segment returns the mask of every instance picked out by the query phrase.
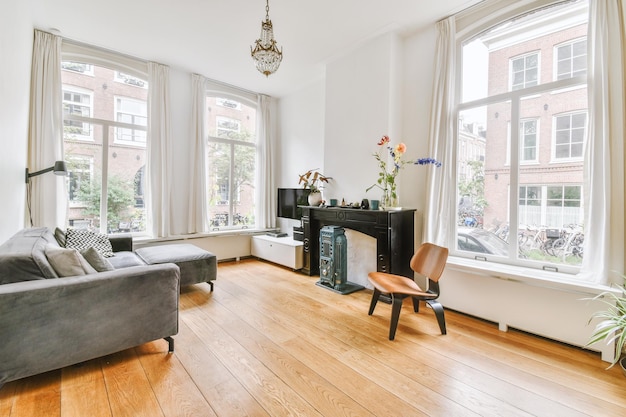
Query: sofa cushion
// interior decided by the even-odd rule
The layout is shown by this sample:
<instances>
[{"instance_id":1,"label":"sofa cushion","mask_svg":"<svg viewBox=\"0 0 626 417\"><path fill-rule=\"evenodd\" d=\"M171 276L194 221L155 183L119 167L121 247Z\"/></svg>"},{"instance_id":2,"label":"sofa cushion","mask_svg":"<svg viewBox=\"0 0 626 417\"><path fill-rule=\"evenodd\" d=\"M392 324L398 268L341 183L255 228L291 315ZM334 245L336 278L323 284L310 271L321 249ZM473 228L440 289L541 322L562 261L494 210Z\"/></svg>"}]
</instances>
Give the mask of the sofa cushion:
<instances>
[{"instance_id":1,"label":"sofa cushion","mask_svg":"<svg viewBox=\"0 0 626 417\"><path fill-rule=\"evenodd\" d=\"M135 266L144 266L147 264L133 252L127 251L122 251L120 252L115 252L114 256L106 259L111 263L115 269L117 269Z\"/></svg>"},{"instance_id":2,"label":"sofa cushion","mask_svg":"<svg viewBox=\"0 0 626 417\"><path fill-rule=\"evenodd\" d=\"M30 280L38 280L48 278L57 278L58 276L48 261L45 255L44 250L47 244L58 245L54 236L48 228L43 227L41 228L29 228L21 230L0 246L0 284L4 284Z\"/></svg>"},{"instance_id":3,"label":"sofa cushion","mask_svg":"<svg viewBox=\"0 0 626 417\"><path fill-rule=\"evenodd\" d=\"M78 276L97 272L76 249L69 249L49 244L44 248L45 255L59 277Z\"/></svg>"},{"instance_id":4,"label":"sofa cushion","mask_svg":"<svg viewBox=\"0 0 626 417\"><path fill-rule=\"evenodd\" d=\"M98 272L110 271L115 269L111 263L101 254L93 247L86 248L79 252L91 266Z\"/></svg>"},{"instance_id":5,"label":"sofa cushion","mask_svg":"<svg viewBox=\"0 0 626 417\"><path fill-rule=\"evenodd\" d=\"M58 227L56 227L54 233L55 238L60 247L66 247L66 232Z\"/></svg>"},{"instance_id":6,"label":"sofa cushion","mask_svg":"<svg viewBox=\"0 0 626 417\"><path fill-rule=\"evenodd\" d=\"M73 229L69 228L66 233L66 248L71 248L79 250L87 249L89 247L93 247L105 257L112 257L113 253L111 244L107 235L95 232L85 229Z\"/></svg>"}]
</instances>

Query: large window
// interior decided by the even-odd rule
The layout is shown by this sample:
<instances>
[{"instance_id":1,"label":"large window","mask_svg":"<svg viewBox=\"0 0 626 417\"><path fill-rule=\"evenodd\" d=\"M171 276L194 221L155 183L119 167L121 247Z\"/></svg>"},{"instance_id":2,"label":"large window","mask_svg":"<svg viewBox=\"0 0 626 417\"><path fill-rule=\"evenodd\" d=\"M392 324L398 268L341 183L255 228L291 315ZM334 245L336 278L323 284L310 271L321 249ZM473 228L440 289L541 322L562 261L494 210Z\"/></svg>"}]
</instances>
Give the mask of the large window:
<instances>
[{"instance_id":1,"label":"large window","mask_svg":"<svg viewBox=\"0 0 626 417\"><path fill-rule=\"evenodd\" d=\"M498 24L462 43L462 80L472 80L463 84L459 106L457 137L457 190L458 218L456 254L488 262L505 263L574 273L582 263L583 221L583 151L587 127L586 41L588 12L586 1L559 3ZM485 229L491 235L475 234L478 238L486 239L496 235L503 239L506 250L488 251L475 249L486 245L468 245L468 226ZM480 126L483 147L482 158L469 158L465 149L469 137L479 137L466 126Z\"/></svg>"},{"instance_id":2,"label":"large window","mask_svg":"<svg viewBox=\"0 0 626 417\"><path fill-rule=\"evenodd\" d=\"M87 62L67 61L62 64L64 123L64 149L69 171L68 198L70 202L69 223L71 227L89 227L105 233L128 232L146 232L143 188L143 173L146 160L147 124L147 81L136 77L117 72L113 61L110 68Z\"/></svg>"},{"instance_id":3,"label":"large window","mask_svg":"<svg viewBox=\"0 0 626 417\"><path fill-rule=\"evenodd\" d=\"M257 105L240 97L225 97L220 94L211 93L207 98L207 117L209 129L207 166L208 172L209 223L211 231L234 229L251 228L255 226L255 194L257 147L256 123L257 119Z\"/></svg>"}]
</instances>

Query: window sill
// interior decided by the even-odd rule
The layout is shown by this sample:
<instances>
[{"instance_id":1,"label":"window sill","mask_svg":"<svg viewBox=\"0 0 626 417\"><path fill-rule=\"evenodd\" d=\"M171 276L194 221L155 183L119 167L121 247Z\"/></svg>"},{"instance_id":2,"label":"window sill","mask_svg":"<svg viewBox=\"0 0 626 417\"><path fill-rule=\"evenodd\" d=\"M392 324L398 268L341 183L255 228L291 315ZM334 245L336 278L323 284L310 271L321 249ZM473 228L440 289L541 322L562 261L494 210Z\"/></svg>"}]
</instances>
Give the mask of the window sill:
<instances>
[{"instance_id":1,"label":"window sill","mask_svg":"<svg viewBox=\"0 0 626 417\"><path fill-rule=\"evenodd\" d=\"M170 241L209 238L216 238L236 236L250 236L265 233L271 231L276 231L276 229L238 229L234 230L229 230L189 234L175 235L166 237L154 238L146 236L136 236L132 239L138 244L141 245L149 243L166 242Z\"/></svg>"},{"instance_id":2,"label":"window sill","mask_svg":"<svg viewBox=\"0 0 626 417\"><path fill-rule=\"evenodd\" d=\"M543 288L578 293L582 296L594 296L606 292L613 292L617 295L621 294L620 290L609 286L576 280L572 275L567 274L533 269L510 265L497 264L458 257L450 256L447 263L449 269L461 272L469 273L507 281L511 281Z\"/></svg>"}]
</instances>

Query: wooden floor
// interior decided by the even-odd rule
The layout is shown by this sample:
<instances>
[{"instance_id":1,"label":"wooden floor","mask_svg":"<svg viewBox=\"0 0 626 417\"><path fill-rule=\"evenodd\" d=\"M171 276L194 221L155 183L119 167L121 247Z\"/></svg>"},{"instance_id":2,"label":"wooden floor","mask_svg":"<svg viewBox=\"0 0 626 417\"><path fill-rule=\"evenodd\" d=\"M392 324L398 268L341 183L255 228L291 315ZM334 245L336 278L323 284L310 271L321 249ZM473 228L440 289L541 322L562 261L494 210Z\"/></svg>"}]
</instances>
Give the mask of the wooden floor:
<instances>
[{"instance_id":1,"label":"wooden floor","mask_svg":"<svg viewBox=\"0 0 626 417\"><path fill-rule=\"evenodd\" d=\"M189 416L471 416L626 416L626 379L616 367L607 372L597 353L574 348L518 332L499 332L496 325L447 310L448 335L441 336L432 310L424 308L416 315L406 299L395 341L387 340L390 306L379 303L373 316L367 315L371 292L366 290L344 296L314 285L317 280L259 260L220 263L213 294L206 283L184 289L181 295L180 327L174 354L167 354L167 343L161 340L71 367L8 383L0 391L0 417Z\"/></svg>"}]
</instances>

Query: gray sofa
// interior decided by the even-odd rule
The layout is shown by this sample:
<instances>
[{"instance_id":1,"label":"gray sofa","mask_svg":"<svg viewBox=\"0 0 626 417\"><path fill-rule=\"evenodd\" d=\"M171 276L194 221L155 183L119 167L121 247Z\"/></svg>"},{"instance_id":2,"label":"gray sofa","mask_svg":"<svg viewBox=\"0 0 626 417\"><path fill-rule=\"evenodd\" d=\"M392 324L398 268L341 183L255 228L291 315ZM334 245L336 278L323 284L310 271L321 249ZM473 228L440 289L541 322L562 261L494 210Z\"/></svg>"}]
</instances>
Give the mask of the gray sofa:
<instances>
[{"instance_id":1,"label":"gray sofa","mask_svg":"<svg viewBox=\"0 0 626 417\"><path fill-rule=\"evenodd\" d=\"M59 245L53 233L47 228L23 229L0 246L0 333L3 339L0 345L0 387L6 382L89 360L162 338L167 339L169 351L173 350L173 337L178 331L178 314L181 268L172 261L176 251L167 256L159 249L143 251L146 258L153 254L154 262L146 263L140 255L132 251L132 237L112 238L114 256L108 259L116 270L58 278L44 252L48 248ZM188 284L199 279L212 283L216 275L215 256L205 251L196 252L192 251L188 259L179 259L186 269ZM180 246L178 252L185 253Z\"/></svg>"}]
</instances>

